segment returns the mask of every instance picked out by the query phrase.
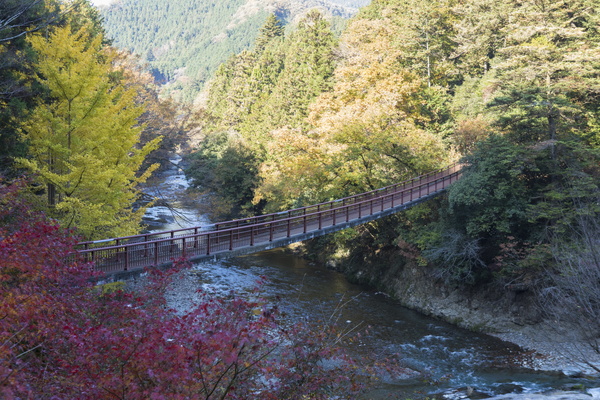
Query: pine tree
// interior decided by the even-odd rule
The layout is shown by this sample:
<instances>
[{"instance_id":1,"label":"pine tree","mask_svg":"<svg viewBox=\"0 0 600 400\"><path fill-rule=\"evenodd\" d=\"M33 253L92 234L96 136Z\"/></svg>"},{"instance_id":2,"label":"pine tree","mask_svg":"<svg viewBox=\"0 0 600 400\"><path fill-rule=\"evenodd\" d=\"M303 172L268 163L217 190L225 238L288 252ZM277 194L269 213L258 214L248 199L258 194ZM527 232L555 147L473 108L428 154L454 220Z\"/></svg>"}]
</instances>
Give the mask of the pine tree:
<instances>
[{"instance_id":1,"label":"pine tree","mask_svg":"<svg viewBox=\"0 0 600 400\"><path fill-rule=\"evenodd\" d=\"M48 204L53 214L67 227L77 226L82 235L89 238L134 234L138 230L143 210L131 211L137 196L136 185L146 180L155 166L142 173L138 171L147 154L157 146L160 139L153 140L141 148L137 147L141 128L136 120L142 113L142 107L135 104L135 90L125 88L111 79L112 68L110 54L102 50L102 34L90 39L85 29L73 32L70 26L55 29L47 38L36 34L29 40L39 58L35 66L38 82L47 88L52 100L50 104L39 104L22 126L22 135L29 142L31 158L19 160L22 165L30 169L48 188Z\"/></svg>"},{"instance_id":2,"label":"pine tree","mask_svg":"<svg viewBox=\"0 0 600 400\"><path fill-rule=\"evenodd\" d=\"M578 134L587 130L590 119L594 119L595 110L588 108L596 103L595 99L600 88L600 51L598 45L597 23L600 15L600 7L584 0L573 0L560 3L544 1L513 4L508 17L509 22L504 28L506 39L503 46L499 48L487 75L490 110L496 115L497 124L517 140L523 142L553 140L572 133Z\"/></svg>"},{"instance_id":3,"label":"pine tree","mask_svg":"<svg viewBox=\"0 0 600 400\"><path fill-rule=\"evenodd\" d=\"M273 39L277 37L282 37L284 34L284 28L281 22L277 18L274 14L270 14L267 19L263 26L261 27L259 35L255 42L255 51L259 52L263 51L269 42Z\"/></svg>"}]
</instances>

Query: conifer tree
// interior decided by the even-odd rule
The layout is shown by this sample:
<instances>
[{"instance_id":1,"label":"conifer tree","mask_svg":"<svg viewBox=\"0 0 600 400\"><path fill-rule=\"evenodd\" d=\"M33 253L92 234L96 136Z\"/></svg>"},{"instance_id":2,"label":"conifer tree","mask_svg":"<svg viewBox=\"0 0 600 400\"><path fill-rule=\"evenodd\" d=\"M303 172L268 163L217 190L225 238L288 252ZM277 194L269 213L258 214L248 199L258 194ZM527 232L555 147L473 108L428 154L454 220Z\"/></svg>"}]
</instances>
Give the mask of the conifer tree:
<instances>
[{"instance_id":1,"label":"conifer tree","mask_svg":"<svg viewBox=\"0 0 600 400\"><path fill-rule=\"evenodd\" d=\"M90 39L85 28L73 32L70 26L55 29L47 38L40 35L31 36L30 42L40 59L34 64L37 72L36 80L48 90L51 100L50 104L39 103L22 126L22 136L29 142L31 158L20 160L21 164L37 175L47 187L48 201L51 211L67 227L78 226L80 234L88 238L136 234L144 210L131 211L137 196L136 185L146 180L156 165L143 172L138 171L147 154L157 146L161 139L156 139L141 147L137 147L141 129L136 120L144 110L135 103L135 90L125 88L111 79L111 54L102 50L102 34Z\"/></svg>"},{"instance_id":2,"label":"conifer tree","mask_svg":"<svg viewBox=\"0 0 600 400\"><path fill-rule=\"evenodd\" d=\"M33 74L30 63L32 55L25 40L26 33L37 31L52 24L56 24L60 18L61 12L55 1L29 0L2 0L0 4L0 174L9 177L17 174L14 167L14 158L25 154L26 147L20 139L17 126L32 106L34 96L38 95L37 88L32 79Z\"/></svg>"},{"instance_id":3,"label":"conifer tree","mask_svg":"<svg viewBox=\"0 0 600 400\"><path fill-rule=\"evenodd\" d=\"M286 125L297 126L302 123L308 114L308 104L321 93L331 88L335 65L333 53L337 42L331 30L330 24L318 10L311 10L300 22L296 31L294 31L286 41L286 50L284 68L274 89L265 111L270 117L271 129Z\"/></svg>"},{"instance_id":4,"label":"conifer tree","mask_svg":"<svg viewBox=\"0 0 600 400\"><path fill-rule=\"evenodd\" d=\"M505 38L492 63L492 68L485 76L489 101L487 105L496 118L497 125L519 142L530 142L559 139L588 130L588 123L595 118L593 107L599 89L600 67L600 52L598 48L597 24L600 16L600 7L582 0L572 0L560 3L542 1L513 4L508 15L508 22L503 29Z\"/></svg>"},{"instance_id":5,"label":"conifer tree","mask_svg":"<svg viewBox=\"0 0 600 400\"><path fill-rule=\"evenodd\" d=\"M261 52L272 39L278 37L282 37L284 34L284 28L281 22L277 18L274 14L270 14L262 27L261 27L259 35L255 42L255 52Z\"/></svg>"}]
</instances>

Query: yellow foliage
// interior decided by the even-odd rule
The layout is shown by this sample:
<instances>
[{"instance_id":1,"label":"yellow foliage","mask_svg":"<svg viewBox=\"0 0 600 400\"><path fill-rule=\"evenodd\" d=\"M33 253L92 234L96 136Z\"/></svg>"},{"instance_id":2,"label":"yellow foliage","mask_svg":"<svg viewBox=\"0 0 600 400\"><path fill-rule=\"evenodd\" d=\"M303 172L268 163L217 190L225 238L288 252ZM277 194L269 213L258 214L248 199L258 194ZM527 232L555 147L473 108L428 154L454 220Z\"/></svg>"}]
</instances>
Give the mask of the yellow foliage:
<instances>
[{"instance_id":1,"label":"yellow foliage","mask_svg":"<svg viewBox=\"0 0 600 400\"><path fill-rule=\"evenodd\" d=\"M102 36L89 39L85 29L74 32L67 26L57 28L47 38L42 35L34 35L29 39L33 49L40 55L36 66L37 80L49 90L52 100L50 104L39 104L21 126L21 133L29 143L30 158L20 160L21 165L35 173L49 188L49 204L55 215L66 227L76 226L81 234L88 238L134 234L138 231L143 209L133 212L132 207L137 197L137 185L145 181L157 165L151 167L142 173L138 172L146 156L159 145L160 137L142 147L138 147L141 129L136 120L143 113L143 107L135 102L136 91L114 82L110 75L113 71L111 54L101 48Z\"/></svg>"},{"instance_id":2,"label":"yellow foliage","mask_svg":"<svg viewBox=\"0 0 600 400\"><path fill-rule=\"evenodd\" d=\"M273 209L290 207L338 198L363 191L377 188L444 165L448 162L449 156L441 138L421 127L428 120L422 111L420 92L427 87L426 82L398 64L398 50L393 46L394 34L389 23L384 20L356 20L348 29L341 42L345 58L335 71L335 85L331 92L324 93L311 105L308 121L313 128L305 132L299 129L285 128L274 131L268 149L269 158L261 167L262 184L256 191L255 201L267 200Z\"/></svg>"}]
</instances>

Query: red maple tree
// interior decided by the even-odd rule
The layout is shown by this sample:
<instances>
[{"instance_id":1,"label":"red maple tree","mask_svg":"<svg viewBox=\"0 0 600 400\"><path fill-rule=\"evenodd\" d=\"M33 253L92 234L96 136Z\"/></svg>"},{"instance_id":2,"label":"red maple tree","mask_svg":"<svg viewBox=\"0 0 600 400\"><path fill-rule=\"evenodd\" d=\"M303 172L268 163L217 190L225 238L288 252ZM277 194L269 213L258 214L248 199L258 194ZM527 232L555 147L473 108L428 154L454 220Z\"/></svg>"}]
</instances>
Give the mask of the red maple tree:
<instances>
[{"instance_id":1,"label":"red maple tree","mask_svg":"<svg viewBox=\"0 0 600 400\"><path fill-rule=\"evenodd\" d=\"M183 315L167 308L164 295L173 274L186 265L184 261L176 262L174 268L166 272L155 270L149 271L150 278L141 290L103 290L103 286L93 285L94 267L72 257L74 241L72 234L32 209L20 195L21 182L0 187L0 397L10 400L28 398L45 399L297 399L354 398L364 387L372 371L357 364L338 345L340 334L333 325L314 326L282 320L276 306L264 300L249 300L233 294L223 297L202 295L199 304Z\"/></svg>"}]
</instances>

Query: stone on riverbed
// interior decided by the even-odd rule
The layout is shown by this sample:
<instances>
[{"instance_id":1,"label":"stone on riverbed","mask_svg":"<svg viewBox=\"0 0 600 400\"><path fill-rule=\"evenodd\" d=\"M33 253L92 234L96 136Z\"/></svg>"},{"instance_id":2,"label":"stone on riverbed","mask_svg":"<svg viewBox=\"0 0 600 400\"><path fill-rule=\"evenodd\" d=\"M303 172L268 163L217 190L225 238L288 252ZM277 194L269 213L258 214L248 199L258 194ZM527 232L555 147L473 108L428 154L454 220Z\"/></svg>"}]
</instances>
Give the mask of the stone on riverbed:
<instances>
[{"instance_id":1,"label":"stone on riverbed","mask_svg":"<svg viewBox=\"0 0 600 400\"><path fill-rule=\"evenodd\" d=\"M594 389L589 389L586 393L573 391L554 391L546 393L534 394L529 393L513 394L508 394L491 397L485 400L593 400L600 399L600 388L596 388Z\"/></svg>"}]
</instances>

